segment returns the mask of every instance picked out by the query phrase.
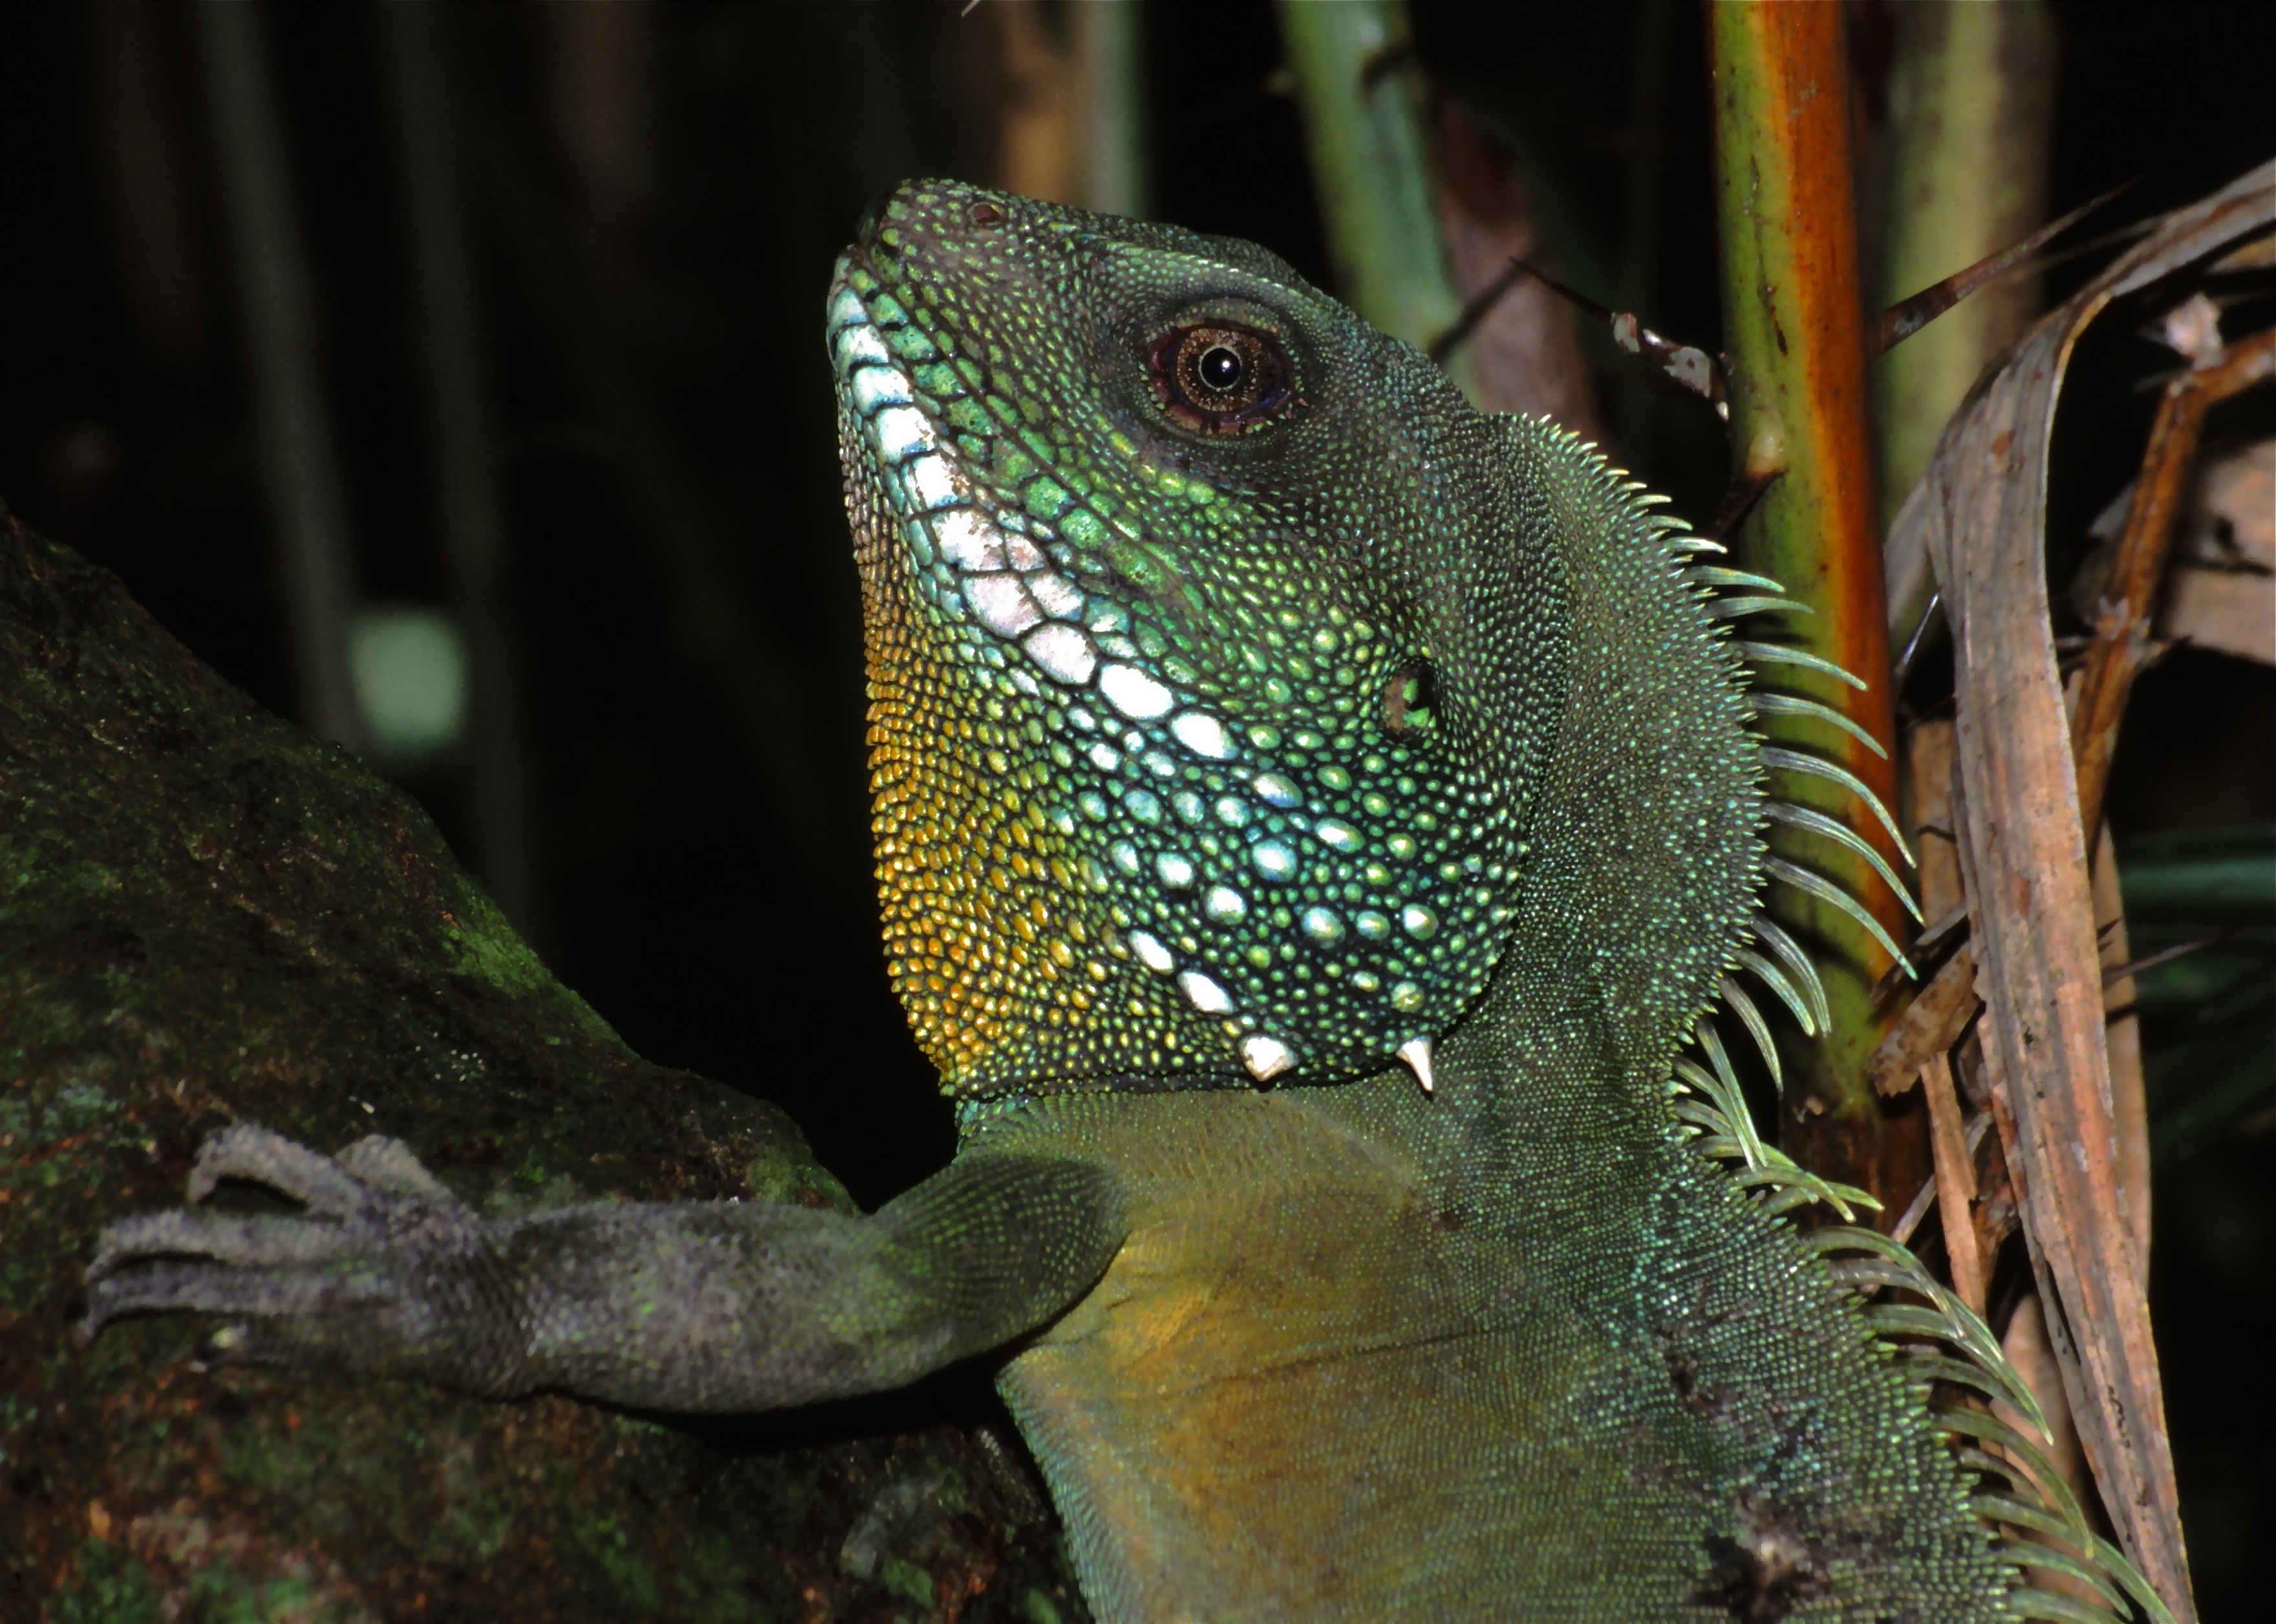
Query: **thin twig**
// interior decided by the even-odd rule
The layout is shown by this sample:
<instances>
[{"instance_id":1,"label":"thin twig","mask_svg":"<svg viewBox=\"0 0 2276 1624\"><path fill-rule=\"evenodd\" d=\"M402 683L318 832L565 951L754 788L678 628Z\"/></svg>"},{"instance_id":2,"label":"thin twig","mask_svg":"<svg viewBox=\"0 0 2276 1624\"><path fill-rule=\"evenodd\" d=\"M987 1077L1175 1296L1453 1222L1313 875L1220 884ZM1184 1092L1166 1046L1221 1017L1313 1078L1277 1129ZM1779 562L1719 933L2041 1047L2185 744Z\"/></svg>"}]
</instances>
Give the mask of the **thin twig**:
<instances>
[{"instance_id":1,"label":"thin twig","mask_svg":"<svg viewBox=\"0 0 2276 1624\"><path fill-rule=\"evenodd\" d=\"M2026 275L2037 268L2026 263L2029 256L2083 218L2108 203L2136 183L2131 178L2057 219L2008 248L1995 253L1881 311L1867 327L1868 354L1876 358L1924 327L1970 295L2009 276Z\"/></svg>"},{"instance_id":2,"label":"thin twig","mask_svg":"<svg viewBox=\"0 0 2276 1624\"><path fill-rule=\"evenodd\" d=\"M1947 1055L1938 1051L1922 1067L1921 1075L1928 1106L1939 1210L1953 1288L1963 1301L1980 1316L1986 1306L1986 1276L1973 1213L1976 1188L1973 1162L1967 1147L1965 1127Z\"/></svg>"},{"instance_id":3,"label":"thin twig","mask_svg":"<svg viewBox=\"0 0 2276 1624\"><path fill-rule=\"evenodd\" d=\"M1467 341L1511 289L1527 274L1529 268L1514 257L1505 269L1468 300L1455 322L1430 341L1425 351L1431 360L1442 366Z\"/></svg>"},{"instance_id":4,"label":"thin twig","mask_svg":"<svg viewBox=\"0 0 2276 1624\"><path fill-rule=\"evenodd\" d=\"M2112 574L2112 596L2101 607L2071 719L2082 826L2090 836L2098 829L2119 726L2134 678L2147 662L2147 639L2178 513L2186 497L2205 414L2212 405L2276 374L2276 329L2267 329L2239 342L2168 383L2153 427Z\"/></svg>"},{"instance_id":5,"label":"thin twig","mask_svg":"<svg viewBox=\"0 0 2276 1624\"><path fill-rule=\"evenodd\" d=\"M2186 956L2232 937L2245 928L2242 925L2233 925L2213 933L2106 969L2103 976L2104 986L2106 991L2120 982Z\"/></svg>"}]
</instances>

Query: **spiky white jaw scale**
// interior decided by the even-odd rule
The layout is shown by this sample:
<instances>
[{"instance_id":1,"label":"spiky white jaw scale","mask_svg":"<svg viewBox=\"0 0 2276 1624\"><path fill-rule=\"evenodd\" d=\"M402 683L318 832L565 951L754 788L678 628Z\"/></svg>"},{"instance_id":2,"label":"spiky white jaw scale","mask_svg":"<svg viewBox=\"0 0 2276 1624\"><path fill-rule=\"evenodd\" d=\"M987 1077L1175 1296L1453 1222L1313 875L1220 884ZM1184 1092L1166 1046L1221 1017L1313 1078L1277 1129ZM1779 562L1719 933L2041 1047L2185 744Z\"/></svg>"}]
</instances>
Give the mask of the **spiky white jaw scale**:
<instances>
[{"instance_id":1,"label":"spiky white jaw scale","mask_svg":"<svg viewBox=\"0 0 2276 1624\"><path fill-rule=\"evenodd\" d=\"M1411 1040L1400 1046L1398 1051L1399 1058L1409 1066L1425 1096L1435 1094L1435 1078L1432 1062L1432 1047L1430 1038L1418 1037Z\"/></svg>"}]
</instances>

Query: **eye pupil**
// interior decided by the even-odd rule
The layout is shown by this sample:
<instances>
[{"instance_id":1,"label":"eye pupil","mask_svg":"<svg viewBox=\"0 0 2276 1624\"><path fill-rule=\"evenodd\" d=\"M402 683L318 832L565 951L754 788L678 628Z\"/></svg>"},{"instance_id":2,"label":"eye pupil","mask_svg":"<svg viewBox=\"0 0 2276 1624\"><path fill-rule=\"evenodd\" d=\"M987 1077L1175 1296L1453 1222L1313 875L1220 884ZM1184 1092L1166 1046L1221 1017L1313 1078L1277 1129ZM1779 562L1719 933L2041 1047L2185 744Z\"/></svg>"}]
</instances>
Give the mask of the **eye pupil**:
<instances>
[{"instance_id":1,"label":"eye pupil","mask_svg":"<svg viewBox=\"0 0 2276 1624\"><path fill-rule=\"evenodd\" d=\"M1277 413L1291 398L1289 365L1286 354L1271 337L1228 323L1212 323L1171 330L1149 354L1148 364L1162 404L1186 426L1210 434L1243 432Z\"/></svg>"},{"instance_id":2,"label":"eye pupil","mask_svg":"<svg viewBox=\"0 0 2276 1624\"><path fill-rule=\"evenodd\" d=\"M1229 392L1239 388L1244 379L1248 368L1245 359L1229 345L1220 344L1210 347L1200 359L1196 370L1200 381L1210 389Z\"/></svg>"}]
</instances>

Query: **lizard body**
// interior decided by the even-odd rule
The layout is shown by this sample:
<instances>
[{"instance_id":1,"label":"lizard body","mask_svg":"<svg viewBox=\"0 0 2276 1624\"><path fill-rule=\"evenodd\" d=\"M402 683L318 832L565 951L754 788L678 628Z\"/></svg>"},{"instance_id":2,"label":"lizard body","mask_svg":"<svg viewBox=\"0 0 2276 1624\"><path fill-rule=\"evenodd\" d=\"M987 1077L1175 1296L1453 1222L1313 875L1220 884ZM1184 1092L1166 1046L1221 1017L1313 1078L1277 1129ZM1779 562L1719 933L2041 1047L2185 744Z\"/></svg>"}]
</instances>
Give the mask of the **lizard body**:
<instances>
[{"instance_id":1,"label":"lizard body","mask_svg":"<svg viewBox=\"0 0 2276 1624\"><path fill-rule=\"evenodd\" d=\"M1470 1618L1962 1620L2120 1617L2139 1584L2053 1484L1975 1447L2029 1448L1954 1393L2029 1400L1976 1322L1888 1242L1783 1213L1843 1197L1759 1144L1708 1013L1719 1001L1759 1031L1746 970L1808 1022L1816 989L1801 952L1756 915L1766 804L1742 667L1716 586L1746 588L1589 450L1547 424L1476 414L1418 352L1380 337L1260 248L937 183L911 183L875 210L838 271L828 323L869 638L876 843L891 975L965 1124L952 1166L866 1220L788 1209L596 1205L499 1223L467 1212L392 1142L367 1141L332 1161L247 1127L209 1143L193 1195L224 1176L255 1177L308 1203L305 1220L160 1213L113 1226L95 1263L90 1324L139 1309L224 1311L239 1357L320 1358L502 1395L547 1386L660 1409L751 1410L900 1384L952 1359L1013 1347L998 1381L1060 1506L1088 1599L1104 1619ZM2071 1572L2100 1600L2053 1596L2032 1569Z\"/></svg>"}]
</instances>

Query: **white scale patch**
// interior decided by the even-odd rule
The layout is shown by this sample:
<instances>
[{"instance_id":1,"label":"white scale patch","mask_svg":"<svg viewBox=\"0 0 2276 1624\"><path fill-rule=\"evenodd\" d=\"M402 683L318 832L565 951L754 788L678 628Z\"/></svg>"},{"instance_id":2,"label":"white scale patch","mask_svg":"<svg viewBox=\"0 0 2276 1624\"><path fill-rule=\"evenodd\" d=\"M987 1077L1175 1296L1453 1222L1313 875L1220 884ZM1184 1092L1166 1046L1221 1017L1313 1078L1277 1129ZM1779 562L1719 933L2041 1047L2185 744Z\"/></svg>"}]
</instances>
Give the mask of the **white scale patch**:
<instances>
[{"instance_id":1,"label":"white scale patch","mask_svg":"<svg viewBox=\"0 0 2276 1624\"><path fill-rule=\"evenodd\" d=\"M1021 578L1012 573L966 574L960 583L962 594L983 626L1001 637L1015 638L1043 619L1043 613L1024 588Z\"/></svg>"},{"instance_id":2,"label":"white scale patch","mask_svg":"<svg viewBox=\"0 0 2276 1624\"><path fill-rule=\"evenodd\" d=\"M1182 972L1177 978L1179 985L1196 1009L1210 1013L1228 1013L1233 1008L1232 1000L1225 990L1210 977L1197 971Z\"/></svg>"},{"instance_id":3,"label":"white scale patch","mask_svg":"<svg viewBox=\"0 0 2276 1624\"><path fill-rule=\"evenodd\" d=\"M1031 659L1056 681L1070 687L1086 684L1094 673L1098 661L1089 641L1077 628L1055 621L1038 627L1024 640L1021 646ZM1106 747L1092 746L1095 752Z\"/></svg>"},{"instance_id":4,"label":"white scale patch","mask_svg":"<svg viewBox=\"0 0 2276 1624\"><path fill-rule=\"evenodd\" d=\"M1295 1064L1295 1056L1287 1045L1274 1038L1260 1034L1253 1034L1242 1039L1240 1047L1244 1064L1257 1081L1266 1081L1291 1068Z\"/></svg>"},{"instance_id":5,"label":"white scale patch","mask_svg":"<svg viewBox=\"0 0 2276 1624\"><path fill-rule=\"evenodd\" d=\"M1197 710L1180 712L1171 722L1171 732L1187 748L1206 758L1219 761L1230 759L1235 753L1235 747L1225 727L1215 716Z\"/></svg>"},{"instance_id":6,"label":"white scale patch","mask_svg":"<svg viewBox=\"0 0 2276 1624\"><path fill-rule=\"evenodd\" d=\"M1083 603L1082 595L1069 581L1046 569L1034 573L1027 578L1028 588L1046 614L1057 619L1072 620L1079 614Z\"/></svg>"},{"instance_id":7,"label":"white scale patch","mask_svg":"<svg viewBox=\"0 0 2276 1624\"><path fill-rule=\"evenodd\" d=\"M1168 714L1175 703L1175 694L1151 675L1132 665L1111 662L1103 668L1098 679L1101 692L1123 715L1134 720L1154 720Z\"/></svg>"},{"instance_id":8,"label":"white scale patch","mask_svg":"<svg viewBox=\"0 0 2276 1624\"><path fill-rule=\"evenodd\" d=\"M896 405L883 409L873 421L881 453L887 461L899 462L913 455L935 449L937 442L932 426L921 411L913 405Z\"/></svg>"},{"instance_id":9,"label":"white scale patch","mask_svg":"<svg viewBox=\"0 0 2276 1624\"><path fill-rule=\"evenodd\" d=\"M851 389L854 405L858 412L866 416L888 406L910 404L913 397L909 381L895 368L872 365L860 368L853 376Z\"/></svg>"},{"instance_id":10,"label":"white scale patch","mask_svg":"<svg viewBox=\"0 0 2276 1624\"><path fill-rule=\"evenodd\" d=\"M1167 974L1174 968L1174 961L1170 952L1159 940L1146 932L1133 930L1128 937L1129 945L1143 964L1157 973Z\"/></svg>"},{"instance_id":11,"label":"white scale patch","mask_svg":"<svg viewBox=\"0 0 2276 1624\"><path fill-rule=\"evenodd\" d=\"M894 368L892 358L875 328L865 324L848 329L841 335L838 344L838 357L841 369L867 365Z\"/></svg>"},{"instance_id":12,"label":"white scale patch","mask_svg":"<svg viewBox=\"0 0 2276 1624\"><path fill-rule=\"evenodd\" d=\"M1334 819L1324 819L1316 825L1315 832L1323 843L1340 852L1349 853L1358 850L1362 843L1359 831L1348 824Z\"/></svg>"},{"instance_id":13,"label":"white scale patch","mask_svg":"<svg viewBox=\"0 0 2276 1624\"><path fill-rule=\"evenodd\" d=\"M1261 875L1271 881L1286 881L1294 874L1296 868L1295 854L1287 845L1278 839L1266 839L1256 843L1250 849L1251 861Z\"/></svg>"},{"instance_id":14,"label":"white scale patch","mask_svg":"<svg viewBox=\"0 0 2276 1624\"><path fill-rule=\"evenodd\" d=\"M961 572L1003 570L1006 565L1000 533L988 525L972 509L959 509L937 516L932 522L932 532L943 555L954 568Z\"/></svg>"},{"instance_id":15,"label":"white scale patch","mask_svg":"<svg viewBox=\"0 0 2276 1624\"><path fill-rule=\"evenodd\" d=\"M956 472L944 456L933 454L921 457L907 466L903 476L912 505L920 511L929 511L958 505L969 498L962 476Z\"/></svg>"}]
</instances>

